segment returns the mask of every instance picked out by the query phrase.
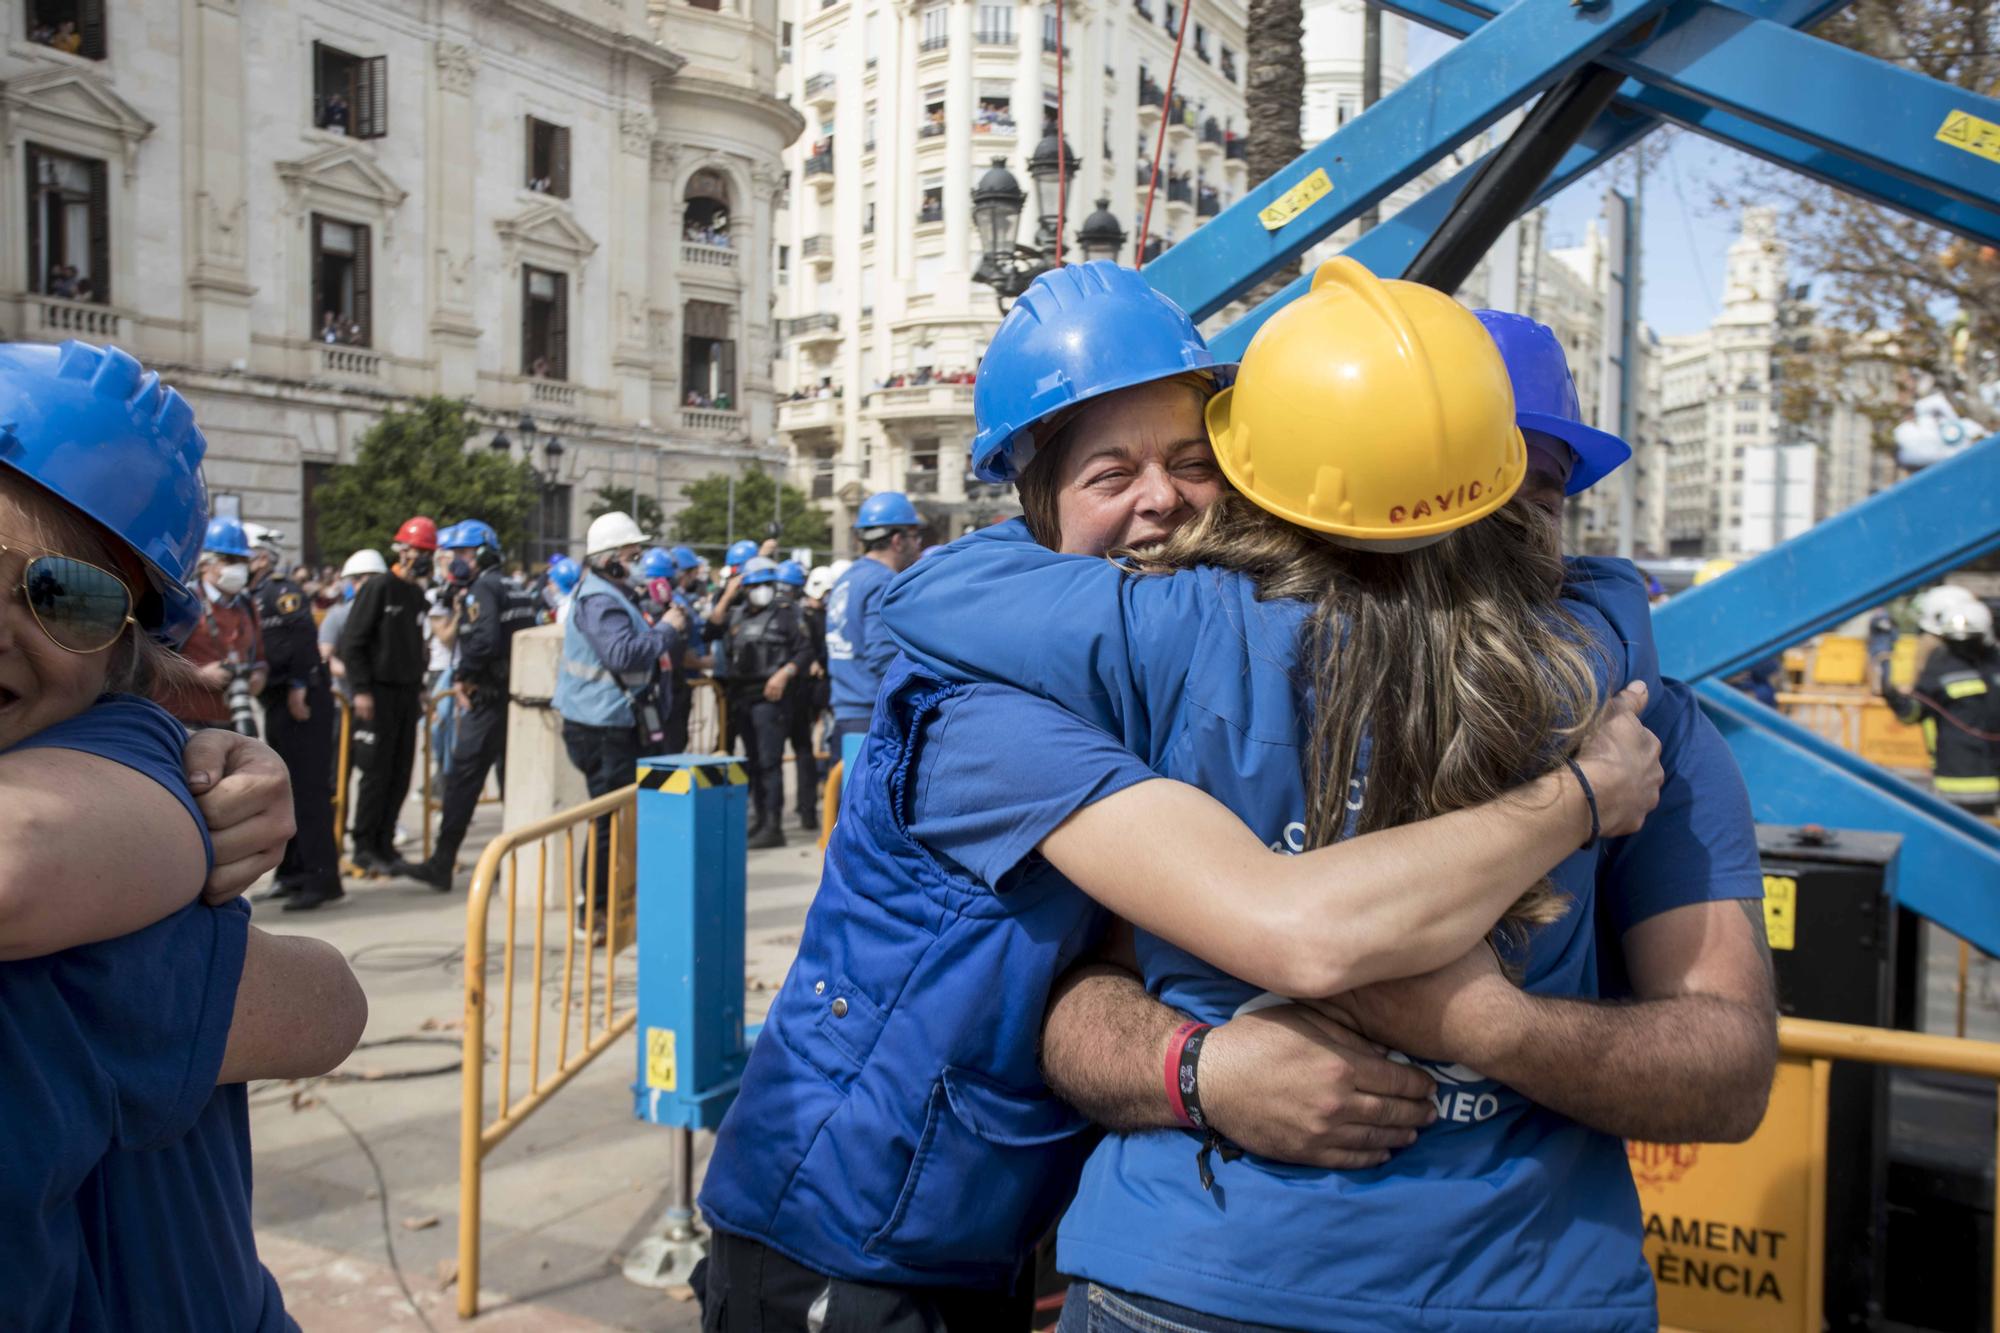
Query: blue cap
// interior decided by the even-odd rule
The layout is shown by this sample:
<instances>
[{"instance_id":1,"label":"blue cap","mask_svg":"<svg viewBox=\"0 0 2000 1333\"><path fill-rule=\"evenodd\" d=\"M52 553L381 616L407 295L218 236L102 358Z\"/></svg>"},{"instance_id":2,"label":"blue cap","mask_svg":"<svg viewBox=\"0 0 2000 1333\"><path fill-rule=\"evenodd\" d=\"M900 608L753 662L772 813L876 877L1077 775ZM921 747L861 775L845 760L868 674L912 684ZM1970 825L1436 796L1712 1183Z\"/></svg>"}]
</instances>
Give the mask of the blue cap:
<instances>
[{"instance_id":1,"label":"blue cap","mask_svg":"<svg viewBox=\"0 0 2000 1333\"><path fill-rule=\"evenodd\" d=\"M859 508L854 526L859 531L887 528L922 526L922 519L907 496L898 492L883 492L868 497Z\"/></svg>"},{"instance_id":2,"label":"blue cap","mask_svg":"<svg viewBox=\"0 0 2000 1333\"><path fill-rule=\"evenodd\" d=\"M217 517L207 523L201 549L208 553L248 558L253 555L245 529L238 520L227 517Z\"/></svg>"},{"instance_id":3,"label":"blue cap","mask_svg":"<svg viewBox=\"0 0 2000 1333\"><path fill-rule=\"evenodd\" d=\"M472 549L489 547L497 551L501 548L497 533L491 526L480 520L468 519L453 525L438 535L439 549Z\"/></svg>"},{"instance_id":4,"label":"blue cap","mask_svg":"<svg viewBox=\"0 0 2000 1333\"><path fill-rule=\"evenodd\" d=\"M1631 447L1617 436L1583 423L1574 381L1558 336L1552 330L1527 316L1494 310L1474 311L1498 346L1512 382L1518 426L1525 432L1546 435L1568 447L1576 459L1565 489L1570 496L1584 491L1630 459Z\"/></svg>"},{"instance_id":5,"label":"blue cap","mask_svg":"<svg viewBox=\"0 0 2000 1333\"><path fill-rule=\"evenodd\" d=\"M549 580L561 593L568 594L572 592L581 578L582 569L575 560L567 556L558 556L551 559L549 570Z\"/></svg>"},{"instance_id":6,"label":"blue cap","mask_svg":"<svg viewBox=\"0 0 2000 1333\"><path fill-rule=\"evenodd\" d=\"M744 563L742 580L743 586L750 587L776 582L778 574L778 563L765 557L753 556Z\"/></svg>"},{"instance_id":7,"label":"blue cap","mask_svg":"<svg viewBox=\"0 0 2000 1333\"><path fill-rule=\"evenodd\" d=\"M740 566L758 554L759 543L748 538L736 542L728 547L725 557L725 565L733 567Z\"/></svg>"},{"instance_id":8,"label":"blue cap","mask_svg":"<svg viewBox=\"0 0 2000 1333\"><path fill-rule=\"evenodd\" d=\"M664 548L655 546L645 550L639 561L639 570L647 579L671 577L675 567L671 554Z\"/></svg>"},{"instance_id":9,"label":"blue cap","mask_svg":"<svg viewBox=\"0 0 2000 1333\"><path fill-rule=\"evenodd\" d=\"M1234 363L1217 363L1198 330L1181 308L1150 286L1137 270L1099 260L1052 269L1038 276L1004 319L980 363L975 382L975 434L971 463L976 477L989 482L1013 482L1033 458L1032 428L1060 411L1103 394L1194 371L1214 371L1223 384L1233 376Z\"/></svg>"},{"instance_id":10,"label":"blue cap","mask_svg":"<svg viewBox=\"0 0 2000 1333\"><path fill-rule=\"evenodd\" d=\"M776 578L779 583L796 588L803 588L807 580L807 572L803 565L794 560L787 560L777 565Z\"/></svg>"},{"instance_id":11,"label":"blue cap","mask_svg":"<svg viewBox=\"0 0 2000 1333\"><path fill-rule=\"evenodd\" d=\"M687 546L677 546L671 549L670 555L677 570L686 571L698 568L704 563L700 556Z\"/></svg>"}]
</instances>

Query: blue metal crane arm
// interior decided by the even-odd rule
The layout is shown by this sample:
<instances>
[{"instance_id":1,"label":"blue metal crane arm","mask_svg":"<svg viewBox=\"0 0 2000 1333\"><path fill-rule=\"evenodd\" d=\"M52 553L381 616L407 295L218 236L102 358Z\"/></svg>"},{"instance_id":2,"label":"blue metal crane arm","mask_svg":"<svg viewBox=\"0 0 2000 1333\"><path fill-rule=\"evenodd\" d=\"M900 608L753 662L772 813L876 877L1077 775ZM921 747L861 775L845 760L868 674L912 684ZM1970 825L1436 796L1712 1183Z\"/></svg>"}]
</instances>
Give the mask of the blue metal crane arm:
<instances>
[{"instance_id":1,"label":"blue metal crane arm","mask_svg":"<svg viewBox=\"0 0 2000 1333\"><path fill-rule=\"evenodd\" d=\"M1655 610L1654 621L1663 674L1690 681L1732 673L2000 547L2000 435L1995 435L1898 483L1704 585L1684 591Z\"/></svg>"},{"instance_id":2,"label":"blue metal crane arm","mask_svg":"<svg viewBox=\"0 0 2000 1333\"><path fill-rule=\"evenodd\" d=\"M1240 292L1406 183L1458 145L1627 35L1639 23L1665 8L1667 0L1607 0L1589 11L1557 0L1523 0L1496 17L1330 138L1307 151L1146 268L1147 280L1200 320Z\"/></svg>"},{"instance_id":3,"label":"blue metal crane arm","mask_svg":"<svg viewBox=\"0 0 2000 1333\"><path fill-rule=\"evenodd\" d=\"M2000 953L2000 831L1819 737L1713 679L1696 687L1704 709L1726 739L1750 789L1754 816L1765 823L1809 824L1904 834L1896 879L1897 900L1991 953Z\"/></svg>"}]
</instances>

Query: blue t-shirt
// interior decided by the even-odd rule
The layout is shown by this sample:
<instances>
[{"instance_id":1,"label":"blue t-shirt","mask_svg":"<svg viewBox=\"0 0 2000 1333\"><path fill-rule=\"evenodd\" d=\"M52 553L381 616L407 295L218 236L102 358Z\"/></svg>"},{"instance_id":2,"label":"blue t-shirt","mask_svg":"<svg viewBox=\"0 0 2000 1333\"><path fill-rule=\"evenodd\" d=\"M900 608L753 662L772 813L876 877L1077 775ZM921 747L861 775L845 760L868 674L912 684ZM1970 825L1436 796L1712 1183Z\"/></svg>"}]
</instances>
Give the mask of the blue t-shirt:
<instances>
[{"instance_id":1,"label":"blue t-shirt","mask_svg":"<svg viewBox=\"0 0 2000 1333\"><path fill-rule=\"evenodd\" d=\"M142 931L40 958L0 964L0 1126L15 1150L0 1155L0 1326L92 1330L294 1330L275 1282L257 1260L250 1217L251 1157L244 1087L216 1087L243 965L249 912L241 902L214 909L195 902ZM181 772L184 731L158 706L129 696L106 696L84 714L39 733L13 748L67 748L111 759L148 775L179 797L208 839Z\"/></svg>"},{"instance_id":2,"label":"blue t-shirt","mask_svg":"<svg viewBox=\"0 0 2000 1333\"><path fill-rule=\"evenodd\" d=\"M826 627L830 682L830 703L837 720L865 719L870 715L886 671L897 649L877 623L883 595L896 574L880 561L865 557L855 560L829 593Z\"/></svg>"}]
</instances>

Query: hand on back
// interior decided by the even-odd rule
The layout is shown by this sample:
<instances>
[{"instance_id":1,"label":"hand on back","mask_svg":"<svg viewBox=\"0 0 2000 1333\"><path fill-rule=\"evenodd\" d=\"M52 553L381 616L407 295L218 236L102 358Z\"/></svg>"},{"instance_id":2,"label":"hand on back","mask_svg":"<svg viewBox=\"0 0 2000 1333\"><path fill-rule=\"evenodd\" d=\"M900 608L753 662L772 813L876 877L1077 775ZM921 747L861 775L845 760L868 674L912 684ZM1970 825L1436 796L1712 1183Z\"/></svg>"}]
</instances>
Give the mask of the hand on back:
<instances>
[{"instance_id":1,"label":"hand on back","mask_svg":"<svg viewBox=\"0 0 2000 1333\"><path fill-rule=\"evenodd\" d=\"M1586 776L1596 799L1600 835L1609 837L1637 832L1649 812L1657 806L1664 773L1660 761L1660 741L1638 720L1649 702L1645 683L1634 681L1607 703L1592 734L1575 758Z\"/></svg>"}]
</instances>

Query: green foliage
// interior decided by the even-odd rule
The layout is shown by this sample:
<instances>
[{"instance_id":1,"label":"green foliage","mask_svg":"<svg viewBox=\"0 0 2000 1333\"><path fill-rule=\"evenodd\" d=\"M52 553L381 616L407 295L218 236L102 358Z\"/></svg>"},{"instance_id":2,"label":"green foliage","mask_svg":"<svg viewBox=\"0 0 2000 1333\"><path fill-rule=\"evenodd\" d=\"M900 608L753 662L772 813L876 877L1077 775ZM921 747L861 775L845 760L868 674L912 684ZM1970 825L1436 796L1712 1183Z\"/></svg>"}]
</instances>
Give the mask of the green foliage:
<instances>
[{"instance_id":1,"label":"green foliage","mask_svg":"<svg viewBox=\"0 0 2000 1333\"><path fill-rule=\"evenodd\" d=\"M593 503L588 507L587 516L591 520L613 510L622 510L632 517L643 531L653 534L665 534L667 523L662 507L654 497L626 488L609 486L598 488L594 493Z\"/></svg>"},{"instance_id":2,"label":"green foliage","mask_svg":"<svg viewBox=\"0 0 2000 1333\"><path fill-rule=\"evenodd\" d=\"M319 548L325 559L336 561L358 549L371 547L387 553L393 534L411 515L430 515L442 526L473 517L493 525L510 555L525 551L529 517L537 499L538 481L528 465L482 448L467 452L466 443L474 432L462 402L433 397L406 412L390 412L360 437L354 463L337 468L316 491Z\"/></svg>"},{"instance_id":3,"label":"green foliage","mask_svg":"<svg viewBox=\"0 0 2000 1333\"><path fill-rule=\"evenodd\" d=\"M719 547L734 539L751 538L761 540L770 535L774 515L782 514L778 537L781 550L803 545L818 550L831 550L831 526L827 514L812 504L804 492L790 485L780 485L762 472L750 471L736 477L733 536L729 521L730 478L725 474L713 475L689 483L683 488L687 506L675 517L675 539L697 547Z\"/></svg>"}]
</instances>

